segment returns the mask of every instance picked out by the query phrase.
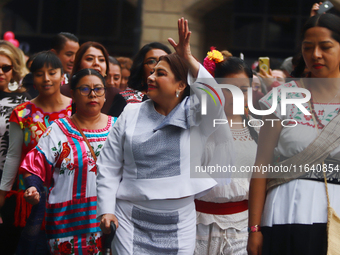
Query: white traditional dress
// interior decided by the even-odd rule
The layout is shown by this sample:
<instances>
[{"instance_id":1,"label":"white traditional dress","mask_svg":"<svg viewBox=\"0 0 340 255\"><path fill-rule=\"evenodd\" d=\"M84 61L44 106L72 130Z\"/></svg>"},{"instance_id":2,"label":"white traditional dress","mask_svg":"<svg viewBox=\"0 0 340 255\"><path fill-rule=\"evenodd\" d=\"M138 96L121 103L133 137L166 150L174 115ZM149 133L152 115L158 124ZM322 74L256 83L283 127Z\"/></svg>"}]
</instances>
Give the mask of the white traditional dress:
<instances>
[{"instance_id":1,"label":"white traditional dress","mask_svg":"<svg viewBox=\"0 0 340 255\"><path fill-rule=\"evenodd\" d=\"M327 246L327 235L326 231L327 215L327 202L323 174L311 171L309 176L304 179L296 179L289 182L270 189L267 193L261 224L264 237L263 254L326 254ZM281 113L281 88L295 88L299 87L298 83L292 81L278 87L278 106L274 113L280 120L286 120L285 123L288 127L283 127L274 154L278 161L294 156L306 148L318 135L314 122L311 115L304 115L301 110L291 103L286 106L286 116ZM327 176L330 204L340 216L340 201L339 197L340 191L339 165L337 165L338 169L331 173L327 173ZM340 108L340 104L321 104L314 101L314 109L316 117L323 125L318 124L319 130L338 114ZM273 103L273 93L269 92L265 97L260 100L261 108L266 109L271 107ZM340 146L330 153L329 158L339 162L340 158ZM290 99L300 99L304 97L301 93L288 93L286 97ZM311 113L307 102L302 105ZM302 166L295 166L299 172ZM332 166L336 170L336 163ZM308 84L306 79L305 84Z\"/></svg>"},{"instance_id":2,"label":"white traditional dress","mask_svg":"<svg viewBox=\"0 0 340 255\"><path fill-rule=\"evenodd\" d=\"M96 218L97 195L96 190L96 180L97 168L89 148L81 135L69 117L55 121L46 131L40 139L38 145L28 153L21 166L21 169L38 176L43 181L50 177L52 181L47 200L46 219L46 231L52 255L53 254L99 254L101 247L101 234L99 226L99 222ZM95 130L88 130L84 129L83 131L95 153L98 156L103 147L110 130L117 119L109 116L106 128Z\"/></svg>"},{"instance_id":3,"label":"white traditional dress","mask_svg":"<svg viewBox=\"0 0 340 255\"><path fill-rule=\"evenodd\" d=\"M235 154L235 166L238 172L233 178L230 178L230 183L222 185L218 184L210 191L205 195L196 200L196 205L208 206L202 210L207 212L201 212L197 211L197 230L195 254L200 255L208 255L232 254L236 255L247 254L246 248L248 236L247 225L248 227L248 209L249 181L252 173L240 173L241 167L250 166L254 165L257 148L257 144L253 139L247 126L240 129L230 129L232 134ZM207 149L208 159L215 149L213 144L208 141ZM259 132L260 121L250 117L253 126L256 126L255 131ZM214 206L217 206L219 213L214 215ZM229 146L227 145L223 149L227 155Z\"/></svg>"},{"instance_id":4,"label":"white traditional dress","mask_svg":"<svg viewBox=\"0 0 340 255\"><path fill-rule=\"evenodd\" d=\"M196 231L195 227L196 219L194 200L195 195L204 192L214 186L216 182L210 178L191 178L190 170L200 165L206 141L210 134L218 130L222 131L220 137L222 141L232 134L225 127L213 128L213 118L221 119L224 115L223 103L215 105L212 99L208 97L207 101L208 115L201 116L200 101L201 95L206 93L197 87L207 88L203 83L215 83L215 81L201 65L197 79L203 82L189 84L195 94L185 98L166 116L162 115L155 110L153 101L148 100L139 104L128 104L117 121L97 162L98 172L97 185L98 201L97 214L99 218L104 214L115 214L118 219L119 225L113 244L113 248L119 254L193 254L195 243ZM223 98L221 90L216 89L216 96ZM226 159L230 160L227 154Z\"/></svg>"}]
</instances>

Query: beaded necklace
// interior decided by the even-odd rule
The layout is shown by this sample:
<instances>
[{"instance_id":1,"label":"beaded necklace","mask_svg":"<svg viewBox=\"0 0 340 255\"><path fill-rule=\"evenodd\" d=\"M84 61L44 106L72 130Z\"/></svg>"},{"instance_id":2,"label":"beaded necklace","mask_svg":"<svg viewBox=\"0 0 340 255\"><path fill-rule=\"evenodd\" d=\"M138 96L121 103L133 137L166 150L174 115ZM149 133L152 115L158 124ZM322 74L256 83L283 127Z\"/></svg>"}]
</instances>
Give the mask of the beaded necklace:
<instances>
[{"instance_id":1,"label":"beaded necklace","mask_svg":"<svg viewBox=\"0 0 340 255\"><path fill-rule=\"evenodd\" d=\"M313 98L312 95L310 100L312 113L312 115L313 113L315 117L317 122L318 126L319 129L323 129L325 126L321 121L315 111L314 106Z\"/></svg>"},{"instance_id":2,"label":"beaded necklace","mask_svg":"<svg viewBox=\"0 0 340 255\"><path fill-rule=\"evenodd\" d=\"M315 111L314 102L312 94L312 91L310 86L308 86L308 90L309 90L311 94L310 105L312 112L314 115L317 122L318 126L319 129L323 129L325 126L321 121ZM337 93L334 98L327 103L326 106L324 107L320 106L323 108L323 112L325 113L325 108L326 107L338 96L338 93ZM303 88L306 88L301 78L300 82ZM316 102L318 103L317 99ZM339 110L338 113L340 110L340 108Z\"/></svg>"}]
</instances>

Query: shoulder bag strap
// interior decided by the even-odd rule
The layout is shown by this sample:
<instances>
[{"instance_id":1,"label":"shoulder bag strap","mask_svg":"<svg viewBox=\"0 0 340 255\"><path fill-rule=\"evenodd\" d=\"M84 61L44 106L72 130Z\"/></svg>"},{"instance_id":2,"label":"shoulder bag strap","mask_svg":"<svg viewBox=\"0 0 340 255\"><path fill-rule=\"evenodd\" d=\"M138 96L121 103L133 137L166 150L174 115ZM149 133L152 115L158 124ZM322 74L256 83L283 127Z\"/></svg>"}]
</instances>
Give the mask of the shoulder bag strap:
<instances>
[{"instance_id":1,"label":"shoulder bag strap","mask_svg":"<svg viewBox=\"0 0 340 255\"><path fill-rule=\"evenodd\" d=\"M75 118L72 118L72 121L75 125L78 130L82 136L84 140L89 148L91 152L92 156L95 161L97 160L97 158L94 152L92 147L89 143L85 135L82 130L79 126Z\"/></svg>"},{"instance_id":2,"label":"shoulder bag strap","mask_svg":"<svg viewBox=\"0 0 340 255\"><path fill-rule=\"evenodd\" d=\"M281 171L272 173L269 174L267 178L270 178L267 183L267 189L271 188L278 185L282 184L301 177L307 173L304 171L300 171L299 167L307 164L311 167L321 163L327 158L331 151L340 146L340 114L339 112L335 118L334 118L325 126L320 133L317 127L317 123L315 124L318 132L319 133L315 140L307 146L304 150L297 154L279 163L279 165L285 166L289 168L289 172L285 172ZM312 114L313 120L315 119L314 113ZM309 108L312 109L310 102L309 103ZM303 87L303 83L301 79L300 81Z\"/></svg>"}]
</instances>

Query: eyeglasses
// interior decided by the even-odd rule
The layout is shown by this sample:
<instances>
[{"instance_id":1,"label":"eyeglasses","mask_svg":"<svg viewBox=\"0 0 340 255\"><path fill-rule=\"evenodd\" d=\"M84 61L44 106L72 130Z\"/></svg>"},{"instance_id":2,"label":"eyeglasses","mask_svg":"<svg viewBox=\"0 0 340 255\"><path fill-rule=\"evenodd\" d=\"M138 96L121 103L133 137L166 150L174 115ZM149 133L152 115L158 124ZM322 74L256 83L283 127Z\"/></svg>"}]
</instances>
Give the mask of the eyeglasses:
<instances>
[{"instance_id":1,"label":"eyeglasses","mask_svg":"<svg viewBox=\"0 0 340 255\"><path fill-rule=\"evenodd\" d=\"M155 59L149 59L148 61L143 64L145 64L151 69L152 69L157 65L158 61Z\"/></svg>"},{"instance_id":2,"label":"eyeglasses","mask_svg":"<svg viewBox=\"0 0 340 255\"><path fill-rule=\"evenodd\" d=\"M99 87L91 88L88 86L81 86L83 87L79 87L75 89L79 89L81 95L85 96L89 96L92 92L93 90L95 94L95 95L100 97L104 95L105 93L105 89L107 88L103 87Z\"/></svg>"},{"instance_id":3,"label":"eyeglasses","mask_svg":"<svg viewBox=\"0 0 340 255\"><path fill-rule=\"evenodd\" d=\"M0 70L1 68L3 72L6 73L12 70L13 68L13 66L11 65L5 65L1 67L0 66Z\"/></svg>"}]
</instances>

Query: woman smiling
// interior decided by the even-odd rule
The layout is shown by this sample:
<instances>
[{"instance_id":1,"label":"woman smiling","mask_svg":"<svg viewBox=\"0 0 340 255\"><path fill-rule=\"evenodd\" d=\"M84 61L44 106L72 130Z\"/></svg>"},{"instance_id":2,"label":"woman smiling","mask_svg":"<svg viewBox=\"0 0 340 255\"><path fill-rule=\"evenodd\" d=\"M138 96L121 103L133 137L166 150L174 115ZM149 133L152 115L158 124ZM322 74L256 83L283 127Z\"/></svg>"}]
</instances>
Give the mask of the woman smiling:
<instances>
[{"instance_id":1,"label":"woman smiling","mask_svg":"<svg viewBox=\"0 0 340 255\"><path fill-rule=\"evenodd\" d=\"M177 52L173 54L161 56L151 75L147 79L148 90L147 94L150 100L136 104L128 104L110 134L97 163L98 169L97 187L98 201L97 217L101 220L101 228L104 233L108 233L111 220L118 226L113 248L120 254L193 254L195 243L195 213L194 196L208 190L217 183L211 178L191 178L191 166L202 165L202 154L207 138L218 129L210 126L214 118L220 118L224 115L222 103L216 106L211 98L206 99L208 106L212 110L208 116L200 116L200 100L203 92L198 86L205 86L196 82L196 78L203 82L204 80L214 86L216 82L191 54L189 41L191 32L189 31L187 22L183 18L178 21L179 43L175 43L173 39L168 40ZM216 95L222 98L222 92L216 88ZM190 146L191 141L198 142L197 146ZM190 96L190 89L194 91L194 95ZM191 79L187 79L189 71Z\"/></svg>"}]
</instances>

